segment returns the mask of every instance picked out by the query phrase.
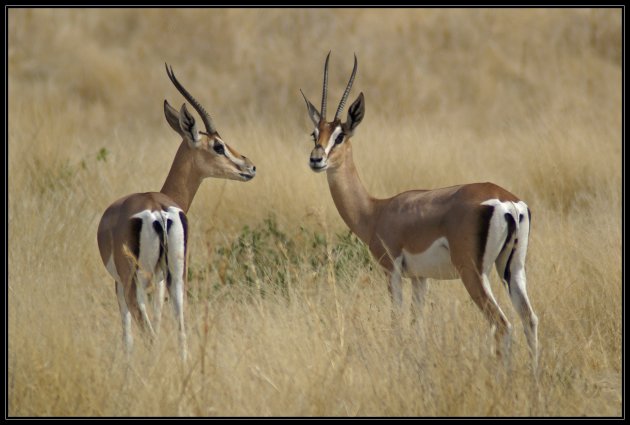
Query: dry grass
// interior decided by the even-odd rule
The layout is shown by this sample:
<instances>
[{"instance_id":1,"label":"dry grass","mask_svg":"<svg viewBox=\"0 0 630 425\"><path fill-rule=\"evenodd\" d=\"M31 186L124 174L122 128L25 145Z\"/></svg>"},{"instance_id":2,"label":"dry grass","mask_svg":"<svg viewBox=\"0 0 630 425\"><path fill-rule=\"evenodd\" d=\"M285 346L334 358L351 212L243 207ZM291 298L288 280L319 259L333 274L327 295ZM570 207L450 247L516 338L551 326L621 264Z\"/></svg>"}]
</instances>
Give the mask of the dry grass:
<instances>
[{"instance_id":1,"label":"dry grass","mask_svg":"<svg viewBox=\"0 0 630 425\"><path fill-rule=\"evenodd\" d=\"M621 12L613 9L247 10L9 9L9 148L8 415L13 416L616 416L622 415L621 170ZM513 368L506 372L488 352L489 329L459 281L432 282L422 323L418 329L406 325L397 333L390 330L388 294L383 276L359 243L349 237L333 205L324 177L307 169L310 126L299 87L317 104L324 56L331 48L330 102L339 98L357 52L360 68L351 98L364 91L367 113L354 140L355 161L366 186L377 197L408 189L438 187L474 181L493 181L526 199L534 214L528 262L529 293L540 320L541 370L537 386L530 375L523 329L496 277L492 282L496 297L515 326ZM126 193L159 190L179 141L163 119L161 101L184 102L165 77L165 60L212 114L224 138L256 162L260 174L250 183L205 181L190 211L190 276L187 309L191 363L179 367L171 319L156 348L137 344L128 380L124 378L120 321L112 283L99 259L95 234L100 215L109 203Z\"/></svg>"}]
</instances>

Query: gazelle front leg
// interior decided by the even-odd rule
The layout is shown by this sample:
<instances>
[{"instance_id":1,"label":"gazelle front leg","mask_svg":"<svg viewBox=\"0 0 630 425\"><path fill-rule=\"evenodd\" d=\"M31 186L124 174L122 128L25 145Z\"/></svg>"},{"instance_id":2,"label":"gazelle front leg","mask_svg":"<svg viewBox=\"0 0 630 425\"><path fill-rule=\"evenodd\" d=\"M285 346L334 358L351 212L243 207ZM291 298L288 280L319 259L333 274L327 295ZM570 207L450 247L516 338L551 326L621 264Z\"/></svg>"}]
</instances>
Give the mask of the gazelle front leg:
<instances>
[{"instance_id":1,"label":"gazelle front leg","mask_svg":"<svg viewBox=\"0 0 630 425\"><path fill-rule=\"evenodd\" d=\"M413 277L412 280L412 293L411 316L411 325L416 325L418 317L420 317L424 308L425 303L425 299L428 288L428 282L427 278L419 277Z\"/></svg>"},{"instance_id":2,"label":"gazelle front leg","mask_svg":"<svg viewBox=\"0 0 630 425\"><path fill-rule=\"evenodd\" d=\"M388 272L388 289L390 294L391 304L391 324L393 329L398 328L400 325L402 314L402 278L398 261L396 261L394 268Z\"/></svg>"}]
</instances>

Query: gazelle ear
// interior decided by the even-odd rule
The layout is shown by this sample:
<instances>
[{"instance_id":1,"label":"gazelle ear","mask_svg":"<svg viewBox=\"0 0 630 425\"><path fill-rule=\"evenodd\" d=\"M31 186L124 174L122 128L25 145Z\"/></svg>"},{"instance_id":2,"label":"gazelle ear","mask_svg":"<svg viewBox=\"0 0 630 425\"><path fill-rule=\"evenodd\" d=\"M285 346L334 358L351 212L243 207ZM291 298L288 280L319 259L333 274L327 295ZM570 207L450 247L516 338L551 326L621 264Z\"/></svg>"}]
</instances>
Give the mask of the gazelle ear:
<instances>
[{"instance_id":1,"label":"gazelle ear","mask_svg":"<svg viewBox=\"0 0 630 425\"><path fill-rule=\"evenodd\" d=\"M165 98L164 103L164 113L167 121L170 126L174 130L183 137L184 136L180 127L179 120L179 115L178 111L171 106Z\"/></svg>"},{"instance_id":2,"label":"gazelle ear","mask_svg":"<svg viewBox=\"0 0 630 425\"><path fill-rule=\"evenodd\" d=\"M180 134L192 144L195 145L199 139L199 135L194 117L189 113L186 107L185 102L180 109L179 118L179 126L181 130Z\"/></svg>"},{"instance_id":3,"label":"gazelle ear","mask_svg":"<svg viewBox=\"0 0 630 425\"><path fill-rule=\"evenodd\" d=\"M315 126L318 126L321 118L321 114L320 113L314 105L305 97L304 93L300 90L305 101L306 102L309 116L313 122Z\"/></svg>"},{"instance_id":4,"label":"gazelle ear","mask_svg":"<svg viewBox=\"0 0 630 425\"><path fill-rule=\"evenodd\" d=\"M361 92L357 99L353 103L350 107L348 111L348 117L346 122L343 126L344 128L344 132L348 135L352 135L355 129L363 119L365 112L365 105L364 96L362 92Z\"/></svg>"}]
</instances>

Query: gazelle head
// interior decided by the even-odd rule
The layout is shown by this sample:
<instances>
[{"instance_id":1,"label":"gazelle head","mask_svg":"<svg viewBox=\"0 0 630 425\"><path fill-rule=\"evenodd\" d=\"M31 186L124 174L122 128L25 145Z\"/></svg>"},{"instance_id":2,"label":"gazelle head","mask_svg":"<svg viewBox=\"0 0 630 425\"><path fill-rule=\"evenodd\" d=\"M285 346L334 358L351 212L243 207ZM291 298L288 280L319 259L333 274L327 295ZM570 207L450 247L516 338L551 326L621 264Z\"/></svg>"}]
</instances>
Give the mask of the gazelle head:
<instances>
[{"instance_id":1,"label":"gazelle head","mask_svg":"<svg viewBox=\"0 0 630 425\"><path fill-rule=\"evenodd\" d=\"M327 121L326 113L329 53L325 63L321 112L302 94L306 102L308 113L315 126L312 136L315 143L315 147L310 154L309 165L314 172L322 172L329 168L334 168L340 165L344 157L343 153L348 149L350 136L354 135L354 131L363 118L365 111L364 97L362 91L349 108L346 122L342 123L340 117L357 72L357 59L354 55L354 68L335 115L331 122Z\"/></svg>"},{"instance_id":2,"label":"gazelle head","mask_svg":"<svg viewBox=\"0 0 630 425\"><path fill-rule=\"evenodd\" d=\"M250 181L256 174L256 167L249 159L239 153L222 140L210 116L197 100L186 90L176 78L171 67L165 64L168 76L178 90L191 104L199 114L205 126L205 131L198 130L195 119L187 109L186 104L182 104L179 112L164 100L164 111L166 120L173 129L184 138L192 152L193 163L203 177L214 177L244 181Z\"/></svg>"}]
</instances>

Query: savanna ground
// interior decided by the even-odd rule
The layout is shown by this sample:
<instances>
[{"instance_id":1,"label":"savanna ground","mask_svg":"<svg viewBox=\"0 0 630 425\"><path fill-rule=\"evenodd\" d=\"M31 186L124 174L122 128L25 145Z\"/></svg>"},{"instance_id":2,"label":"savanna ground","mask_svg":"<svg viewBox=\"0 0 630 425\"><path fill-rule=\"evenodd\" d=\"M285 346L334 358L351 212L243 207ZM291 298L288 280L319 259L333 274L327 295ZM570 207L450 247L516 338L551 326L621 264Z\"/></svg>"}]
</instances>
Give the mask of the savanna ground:
<instances>
[{"instance_id":1,"label":"savanna ground","mask_svg":"<svg viewBox=\"0 0 630 425\"><path fill-rule=\"evenodd\" d=\"M8 344L8 416L622 416L622 92L621 9L528 9L292 10L17 9L8 9ZM349 234L334 206L324 176L311 172L307 165L312 127L299 89L319 105L324 58L331 49L329 103L336 107L357 54L359 69L349 103L363 90L366 98L366 116L353 139L355 162L365 185L374 196L387 197L407 189L441 187L468 182L493 181L525 199L532 211L532 230L527 263L529 296L539 317L540 369L537 383L531 375L523 328L494 272L492 290L514 326L511 369L503 368L490 353L491 330L459 281L431 281L421 325L413 328L406 319L397 333L392 331L386 281L364 246ZM203 183L189 212L190 240L186 316L191 357L186 367L179 364L171 309L165 309L165 328L157 345L149 348L138 338L127 378L124 374L120 319L112 280L99 260L95 231L104 208L123 194L160 190L180 140L163 118L163 99L178 107L184 102L165 74L164 61L172 65L179 79L208 108L225 140L256 163L259 175L249 183L211 179ZM406 311L411 291L405 286Z\"/></svg>"}]
</instances>

